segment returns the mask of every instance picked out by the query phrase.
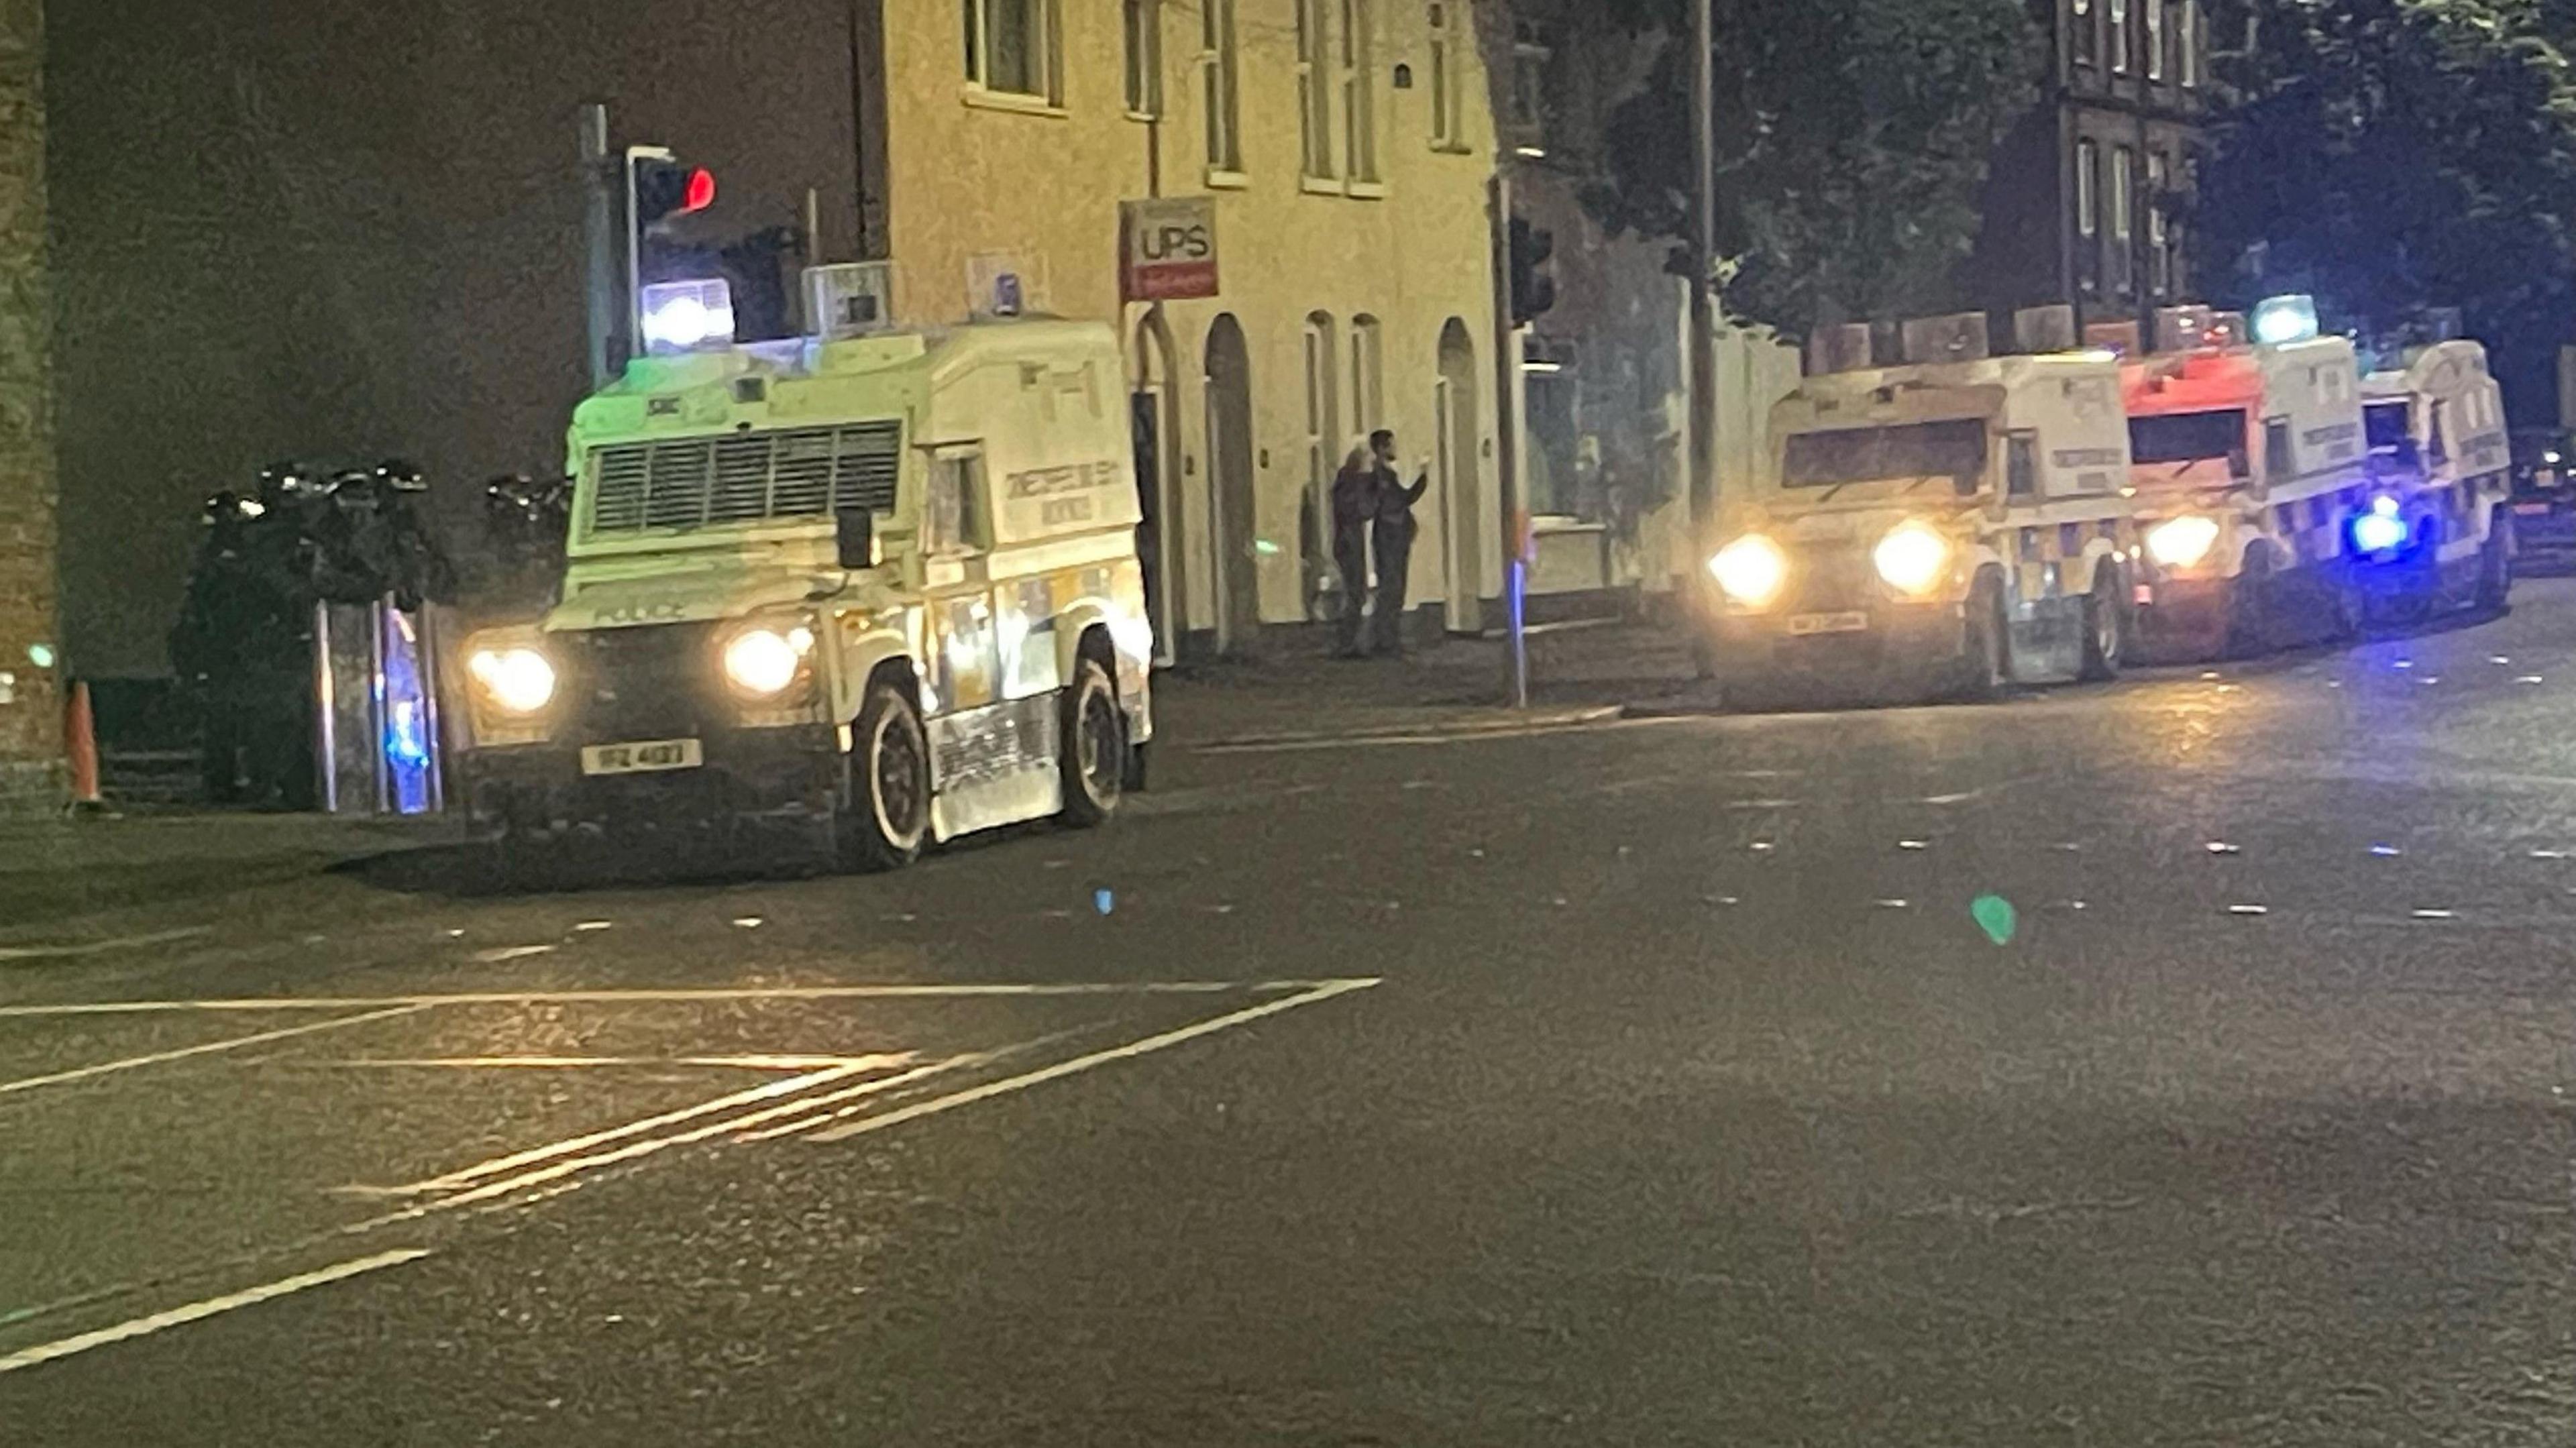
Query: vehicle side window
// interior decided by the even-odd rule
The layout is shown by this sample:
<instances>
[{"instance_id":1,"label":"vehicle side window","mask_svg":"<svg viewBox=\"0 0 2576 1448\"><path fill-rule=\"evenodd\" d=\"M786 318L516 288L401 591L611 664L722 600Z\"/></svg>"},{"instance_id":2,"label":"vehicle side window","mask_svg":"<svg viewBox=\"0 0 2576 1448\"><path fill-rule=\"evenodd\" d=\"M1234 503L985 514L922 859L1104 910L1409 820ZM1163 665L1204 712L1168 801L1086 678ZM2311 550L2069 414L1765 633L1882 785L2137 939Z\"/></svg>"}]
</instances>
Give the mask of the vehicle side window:
<instances>
[{"instance_id":1,"label":"vehicle side window","mask_svg":"<svg viewBox=\"0 0 2576 1448\"><path fill-rule=\"evenodd\" d=\"M2036 435L2028 433L2015 433L2008 439L2007 458L2007 491L2009 497L2019 499L2036 497L2038 490Z\"/></svg>"},{"instance_id":2,"label":"vehicle side window","mask_svg":"<svg viewBox=\"0 0 2576 1448\"><path fill-rule=\"evenodd\" d=\"M2278 482L2295 478L2298 470L2294 455L2290 420L2286 418L2272 418L2265 421L2264 474L2267 481Z\"/></svg>"},{"instance_id":3,"label":"vehicle side window","mask_svg":"<svg viewBox=\"0 0 2576 1448\"><path fill-rule=\"evenodd\" d=\"M951 556L982 551L986 544L981 502L983 487L983 460L980 452L943 453L932 462L924 521L923 549L926 556Z\"/></svg>"}]
</instances>

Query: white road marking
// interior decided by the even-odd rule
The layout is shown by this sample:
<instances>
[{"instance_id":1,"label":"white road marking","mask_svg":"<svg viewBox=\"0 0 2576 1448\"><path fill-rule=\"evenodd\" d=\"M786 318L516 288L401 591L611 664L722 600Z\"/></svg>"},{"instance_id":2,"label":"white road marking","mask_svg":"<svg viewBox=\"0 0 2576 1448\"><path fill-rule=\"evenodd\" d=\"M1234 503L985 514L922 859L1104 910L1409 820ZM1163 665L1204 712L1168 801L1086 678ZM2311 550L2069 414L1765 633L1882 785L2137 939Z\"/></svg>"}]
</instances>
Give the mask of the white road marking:
<instances>
[{"instance_id":1,"label":"white road marking","mask_svg":"<svg viewBox=\"0 0 2576 1448\"><path fill-rule=\"evenodd\" d=\"M679 1067L730 1068L777 1071L807 1071L865 1063L872 1058L840 1056L738 1054L665 1057L532 1055L465 1057L359 1058L310 1064L335 1068L499 1069L571 1069L623 1067Z\"/></svg>"},{"instance_id":2,"label":"white road marking","mask_svg":"<svg viewBox=\"0 0 2576 1448\"><path fill-rule=\"evenodd\" d=\"M830 1142L884 1129L961 1106L1016 1092L1115 1062L1139 1057L1268 1017L1378 985L1379 978L1352 978L1324 983L1295 995L1257 1005L1121 1045L879 1114L822 1132L814 1141Z\"/></svg>"},{"instance_id":3,"label":"white road marking","mask_svg":"<svg viewBox=\"0 0 2576 1448\"><path fill-rule=\"evenodd\" d=\"M37 1004L0 1006L0 1019L13 1018L193 1012L331 1011L404 1006L681 1003L863 999L1178 995L1302 991L1337 982L1333 979L1283 979L1268 981L1155 981L1064 983L965 983L534 991L485 991L366 997L247 997Z\"/></svg>"},{"instance_id":4,"label":"white road marking","mask_svg":"<svg viewBox=\"0 0 2576 1448\"><path fill-rule=\"evenodd\" d=\"M448 1210L509 1197L552 1184L560 1191L577 1175L786 1118L808 1116L847 1101L907 1085L948 1070L985 1063L1026 1047L1015 1046L937 1061L894 1076L873 1079L836 1092L804 1098L662 1136L640 1139L606 1152L560 1160L446 1195L345 1229L354 1234ZM398 1188L389 1194L401 1194L412 1189Z\"/></svg>"},{"instance_id":5,"label":"white road marking","mask_svg":"<svg viewBox=\"0 0 2576 1448\"><path fill-rule=\"evenodd\" d=\"M0 1095L123 1071L391 1018L426 1009L420 1005L399 1005L340 1018L262 1032L248 1036L207 1043L92 1065L30 1078L0 1082Z\"/></svg>"},{"instance_id":6,"label":"white road marking","mask_svg":"<svg viewBox=\"0 0 2576 1448\"><path fill-rule=\"evenodd\" d=\"M550 944L533 944L510 947L493 948L477 952L472 958L479 963L499 963L553 952L557 948Z\"/></svg>"},{"instance_id":7,"label":"white road marking","mask_svg":"<svg viewBox=\"0 0 2576 1448\"><path fill-rule=\"evenodd\" d=\"M2231 915L2260 916L2268 913L2268 907L2260 904L2232 904L2226 908Z\"/></svg>"},{"instance_id":8,"label":"white road marking","mask_svg":"<svg viewBox=\"0 0 2576 1448\"><path fill-rule=\"evenodd\" d=\"M395 1196L429 1194L467 1187L480 1180L669 1126L744 1106L769 1101L868 1071L909 1064L915 1057L905 1056L863 1058L856 1063L809 1072L721 1096L698 1104L479 1162L429 1179L393 1187L350 1186L339 1189L345 1195Z\"/></svg>"},{"instance_id":9,"label":"white road marking","mask_svg":"<svg viewBox=\"0 0 2576 1448\"><path fill-rule=\"evenodd\" d=\"M0 964L28 961L75 958L168 943L210 934L212 927L198 926L72 944L0 947Z\"/></svg>"},{"instance_id":10,"label":"white road marking","mask_svg":"<svg viewBox=\"0 0 2576 1448\"><path fill-rule=\"evenodd\" d=\"M158 1332L356 1276L416 1261L431 1255L427 1249L407 1248L392 1250L291 1276L238 1292L222 1295L0 1356L0 1374L32 1367L97 1348Z\"/></svg>"}]
</instances>

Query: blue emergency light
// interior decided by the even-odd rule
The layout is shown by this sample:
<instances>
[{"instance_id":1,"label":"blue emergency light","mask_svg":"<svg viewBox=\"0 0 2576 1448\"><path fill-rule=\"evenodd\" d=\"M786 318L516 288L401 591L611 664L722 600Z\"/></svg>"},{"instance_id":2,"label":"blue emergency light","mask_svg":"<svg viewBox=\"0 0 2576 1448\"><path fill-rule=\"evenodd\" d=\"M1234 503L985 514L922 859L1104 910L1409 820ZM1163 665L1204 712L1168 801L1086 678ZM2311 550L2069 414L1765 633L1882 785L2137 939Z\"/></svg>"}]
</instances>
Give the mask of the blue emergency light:
<instances>
[{"instance_id":1,"label":"blue emergency light","mask_svg":"<svg viewBox=\"0 0 2576 1448\"><path fill-rule=\"evenodd\" d=\"M2395 498L2383 495L2373 498L2369 510L2355 517L2350 528L2352 541L2356 552L2382 558L2404 548L2411 539L2411 527L2402 515L2400 505Z\"/></svg>"}]
</instances>

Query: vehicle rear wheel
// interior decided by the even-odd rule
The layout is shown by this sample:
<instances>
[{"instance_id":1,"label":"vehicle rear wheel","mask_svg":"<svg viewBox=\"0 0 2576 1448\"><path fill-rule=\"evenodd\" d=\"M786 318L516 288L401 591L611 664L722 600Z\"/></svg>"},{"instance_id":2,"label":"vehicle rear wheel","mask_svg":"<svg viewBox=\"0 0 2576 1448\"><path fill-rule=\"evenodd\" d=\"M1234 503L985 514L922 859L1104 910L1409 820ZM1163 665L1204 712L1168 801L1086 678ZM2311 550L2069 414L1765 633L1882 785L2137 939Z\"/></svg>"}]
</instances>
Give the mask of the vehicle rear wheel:
<instances>
[{"instance_id":1,"label":"vehicle rear wheel","mask_svg":"<svg viewBox=\"0 0 2576 1448\"><path fill-rule=\"evenodd\" d=\"M2515 543L2513 517L2500 506L2492 516L2489 535L2481 549L2481 563L2476 598L2477 605L2481 610L2500 611L2507 606L2513 580Z\"/></svg>"},{"instance_id":2,"label":"vehicle rear wheel","mask_svg":"<svg viewBox=\"0 0 2576 1448\"><path fill-rule=\"evenodd\" d=\"M853 732L852 748L846 759L839 836L842 856L853 867L876 871L898 869L917 859L929 832L931 792L926 734L916 706L899 687L883 681L872 686Z\"/></svg>"},{"instance_id":3,"label":"vehicle rear wheel","mask_svg":"<svg viewBox=\"0 0 2576 1448\"><path fill-rule=\"evenodd\" d=\"M2118 567L2107 562L2097 566L2094 587L2083 601L2083 655L2080 677L2089 681L2108 681L2118 677L2126 647L2129 628L2128 611L2123 600Z\"/></svg>"},{"instance_id":4,"label":"vehicle rear wheel","mask_svg":"<svg viewBox=\"0 0 2576 1448\"><path fill-rule=\"evenodd\" d=\"M1060 764L1063 782L1063 821L1086 829L1103 823L1115 813L1123 796L1129 760L1124 716L1108 672L1097 659L1086 655L1078 660L1074 677L1064 694Z\"/></svg>"}]
</instances>

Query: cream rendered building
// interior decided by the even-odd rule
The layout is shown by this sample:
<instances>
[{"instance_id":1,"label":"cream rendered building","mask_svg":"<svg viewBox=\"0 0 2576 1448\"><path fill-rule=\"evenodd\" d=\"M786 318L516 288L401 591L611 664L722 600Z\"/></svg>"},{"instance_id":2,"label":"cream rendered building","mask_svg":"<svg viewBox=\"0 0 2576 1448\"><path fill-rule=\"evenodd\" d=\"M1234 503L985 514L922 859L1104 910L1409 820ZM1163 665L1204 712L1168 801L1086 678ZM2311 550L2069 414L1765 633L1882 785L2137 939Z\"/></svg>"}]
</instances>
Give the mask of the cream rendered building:
<instances>
[{"instance_id":1,"label":"cream rendered building","mask_svg":"<svg viewBox=\"0 0 2576 1448\"><path fill-rule=\"evenodd\" d=\"M1327 603L1324 488L1354 439L1381 425L1397 432L1407 474L1427 460L1433 487L1420 506L1410 590L1413 611L1475 628L1502 575L1495 441L1495 299L1489 189L1496 140L1474 10L1496 0L884 0L863 8L858 38L864 251L896 263L896 309L905 323L952 323L970 312L970 277L1005 268L1025 278L1032 310L1114 321L1123 332L1146 458L1162 637L1202 647L1243 647L1263 625L1308 621ZM1121 200L1157 196L1214 198L1222 294L1149 306L1121 299Z\"/></svg>"}]
</instances>

